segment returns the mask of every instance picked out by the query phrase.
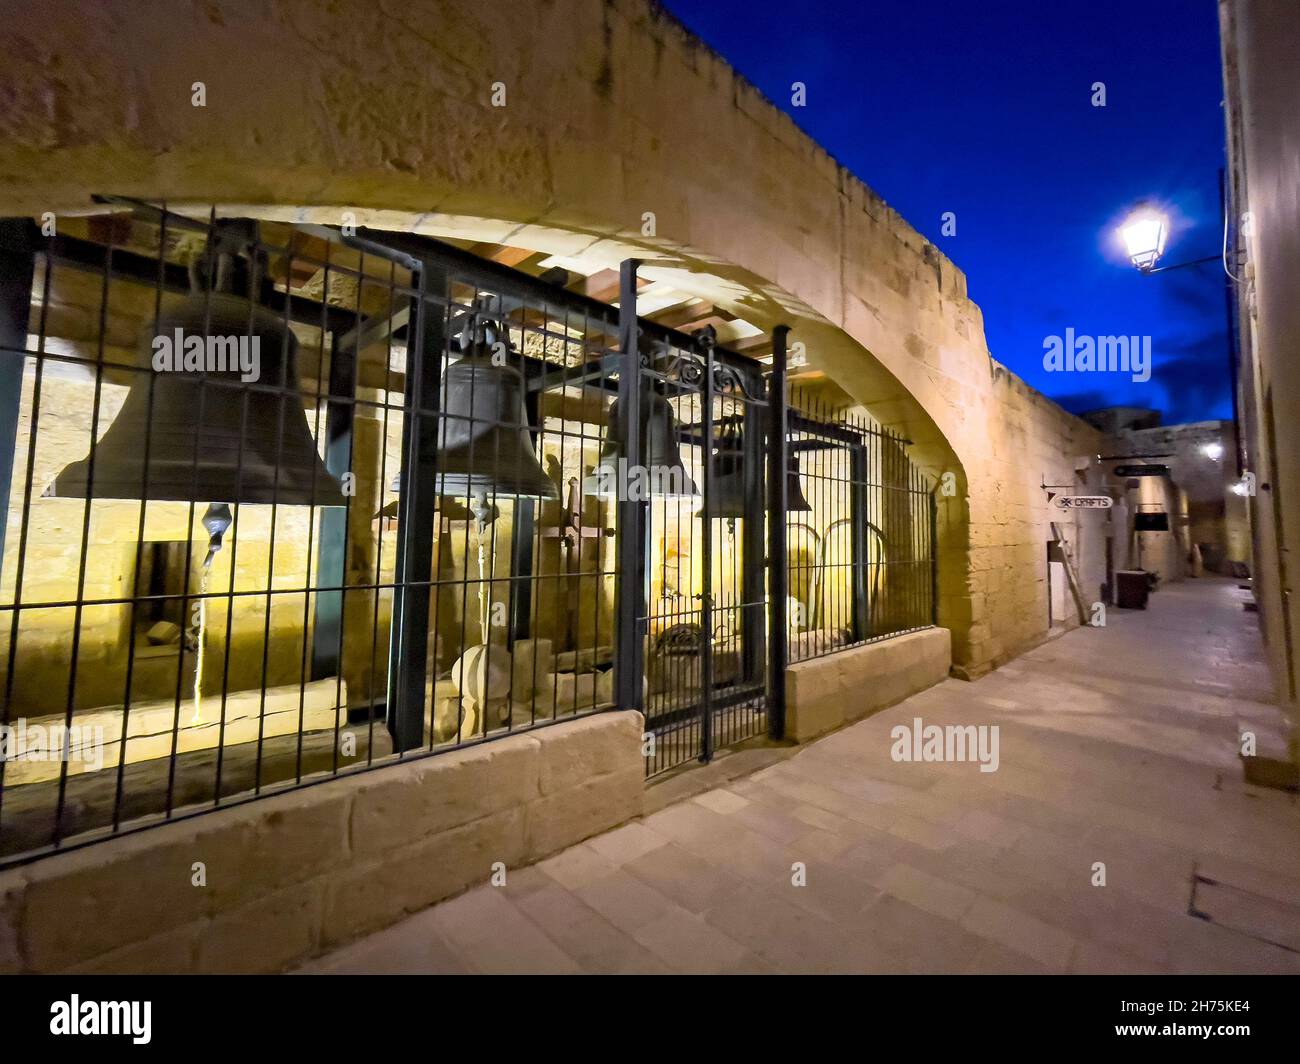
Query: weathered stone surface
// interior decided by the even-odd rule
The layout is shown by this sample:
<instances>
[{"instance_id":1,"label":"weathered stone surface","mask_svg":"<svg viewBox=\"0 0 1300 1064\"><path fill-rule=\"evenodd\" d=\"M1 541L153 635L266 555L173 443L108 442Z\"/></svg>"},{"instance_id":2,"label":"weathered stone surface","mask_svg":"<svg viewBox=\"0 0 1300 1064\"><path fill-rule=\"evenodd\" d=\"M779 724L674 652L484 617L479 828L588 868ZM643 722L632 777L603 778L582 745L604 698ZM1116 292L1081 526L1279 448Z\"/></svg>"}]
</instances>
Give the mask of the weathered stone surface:
<instances>
[{"instance_id":1,"label":"weathered stone surface","mask_svg":"<svg viewBox=\"0 0 1300 1064\"><path fill-rule=\"evenodd\" d=\"M5 876L0 876L0 974L14 974L21 971L24 967L19 942L19 927L21 918L22 890L20 873L9 873Z\"/></svg>"},{"instance_id":2,"label":"weathered stone surface","mask_svg":"<svg viewBox=\"0 0 1300 1064\"><path fill-rule=\"evenodd\" d=\"M205 924L199 936L196 969L202 973L229 974L272 973L313 952L319 940L325 885L323 880L313 880L261 897L247 905L222 913Z\"/></svg>"},{"instance_id":3,"label":"weathered stone surface","mask_svg":"<svg viewBox=\"0 0 1300 1064\"><path fill-rule=\"evenodd\" d=\"M240 852L221 855L219 865L208 865L208 884L216 896L216 905L242 904L251 897L311 878L328 869L345 865L350 858L349 830L353 795L349 788L330 785L323 788L310 788L276 797L264 805L254 802L229 811L248 825Z\"/></svg>"},{"instance_id":4,"label":"weathered stone surface","mask_svg":"<svg viewBox=\"0 0 1300 1064\"><path fill-rule=\"evenodd\" d=\"M644 783L639 751L641 717L633 713L611 713L278 796L70 852L0 876L0 971L169 972L276 971L327 943L339 943L488 879L496 861L515 868L529 855L543 856L640 813ZM540 735L547 735L548 780L554 785L572 778L581 782L543 795L539 787ZM206 886L192 886L195 862L203 862Z\"/></svg>"},{"instance_id":5,"label":"weathered stone surface","mask_svg":"<svg viewBox=\"0 0 1300 1064\"><path fill-rule=\"evenodd\" d=\"M363 932L386 926L408 914L480 882L488 882L494 861L513 867L524 858L524 809L513 807L387 852L373 860L357 863L346 871L332 876L327 885L321 945L341 944Z\"/></svg>"},{"instance_id":6,"label":"weathered stone surface","mask_svg":"<svg viewBox=\"0 0 1300 1064\"><path fill-rule=\"evenodd\" d=\"M530 800L537 794L538 741L530 735L519 735L449 753L415 760L358 778L352 806L350 835L353 852L363 857L395 849Z\"/></svg>"},{"instance_id":7,"label":"weathered stone surface","mask_svg":"<svg viewBox=\"0 0 1300 1064\"><path fill-rule=\"evenodd\" d=\"M893 704L946 678L951 664L950 635L944 628L933 628L794 664L787 669L787 737L803 742Z\"/></svg>"},{"instance_id":8,"label":"weathered stone surface","mask_svg":"<svg viewBox=\"0 0 1300 1064\"><path fill-rule=\"evenodd\" d=\"M149 974L156 975L187 974L195 971L195 958L198 940L207 921L198 921L137 942L131 943L68 969L69 974Z\"/></svg>"},{"instance_id":9,"label":"weathered stone surface","mask_svg":"<svg viewBox=\"0 0 1300 1064\"><path fill-rule=\"evenodd\" d=\"M602 775L634 769L644 772L640 749L645 721L639 713L628 711L602 713L559 725L538 730L535 734L539 747L539 783L541 794L547 795L575 787Z\"/></svg>"},{"instance_id":10,"label":"weathered stone surface","mask_svg":"<svg viewBox=\"0 0 1300 1064\"><path fill-rule=\"evenodd\" d=\"M25 955L34 971L58 971L88 960L128 943L147 939L172 928L199 920L210 913L218 895L211 885L228 868L232 871L250 839L250 826L229 811L132 835L43 860L28 868L22 935ZM192 885L196 861L206 865L209 887Z\"/></svg>"},{"instance_id":11,"label":"weathered stone surface","mask_svg":"<svg viewBox=\"0 0 1300 1064\"><path fill-rule=\"evenodd\" d=\"M527 861L536 861L576 842L616 826L640 814L645 790L644 768L638 756L636 765L593 779L574 787L544 795L527 807Z\"/></svg>"}]
</instances>

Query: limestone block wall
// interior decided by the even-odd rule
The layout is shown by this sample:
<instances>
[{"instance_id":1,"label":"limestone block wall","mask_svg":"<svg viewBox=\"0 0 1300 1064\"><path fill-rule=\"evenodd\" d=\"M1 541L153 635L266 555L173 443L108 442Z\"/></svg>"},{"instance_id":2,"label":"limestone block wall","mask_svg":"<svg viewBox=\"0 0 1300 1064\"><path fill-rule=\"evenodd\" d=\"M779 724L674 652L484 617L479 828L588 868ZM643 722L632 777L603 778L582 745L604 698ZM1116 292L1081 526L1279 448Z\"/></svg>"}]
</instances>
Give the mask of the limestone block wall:
<instances>
[{"instance_id":1,"label":"limestone block wall","mask_svg":"<svg viewBox=\"0 0 1300 1064\"><path fill-rule=\"evenodd\" d=\"M912 455L936 480L950 472L958 489L941 510L941 622L953 632L954 661L970 674L989 668L1044 634L1041 588L1046 523L1037 515L1040 476L1063 468L1090 430L1016 384L991 359L962 271L710 51L649 0L535 0L521 18L519 0L411 0L398 18L380 5L348 0L324 7L309 0L182 5L156 0L113 6L78 0L53 11L11 0L0 0L0 38L10 59L0 77L0 211L8 215L85 209L96 192L229 206L229 212L339 222L347 209L358 223L599 258L610 267L629 255L644 260L644 275L667 278L764 328L784 321L807 355L881 422L913 440ZM192 104L196 81L205 83L205 106ZM356 63L355 41L365 40L369 61ZM275 77L249 79L246 69L275 70Z\"/></svg>"},{"instance_id":2,"label":"limestone block wall","mask_svg":"<svg viewBox=\"0 0 1300 1064\"><path fill-rule=\"evenodd\" d=\"M1049 490L1059 495L1098 493L1107 480L1097 460L1102 438L1100 432L1066 412L995 363L986 411L989 434L981 467L982 475L970 485L971 524L969 578L963 591L970 596L972 622L962 648L963 634L953 633L954 663L961 675L976 675L1004 662L1045 637L1048 627L1047 543L1059 532L1075 565L1086 602L1100 601L1105 572L1105 539L1116 531L1108 511L1063 511L1049 503ZM1068 628L1081 621L1071 612L1064 619ZM954 502L940 497L941 510Z\"/></svg>"},{"instance_id":3,"label":"limestone block wall","mask_svg":"<svg viewBox=\"0 0 1300 1064\"><path fill-rule=\"evenodd\" d=\"M802 743L892 705L947 678L951 664L950 634L943 628L931 628L790 665L786 673L787 714L786 737Z\"/></svg>"},{"instance_id":4,"label":"limestone block wall","mask_svg":"<svg viewBox=\"0 0 1300 1064\"><path fill-rule=\"evenodd\" d=\"M441 755L344 778L107 841L0 873L0 973L273 973L479 883L488 883L497 862L513 870L640 814L644 783L640 714L612 711Z\"/></svg>"}]
</instances>

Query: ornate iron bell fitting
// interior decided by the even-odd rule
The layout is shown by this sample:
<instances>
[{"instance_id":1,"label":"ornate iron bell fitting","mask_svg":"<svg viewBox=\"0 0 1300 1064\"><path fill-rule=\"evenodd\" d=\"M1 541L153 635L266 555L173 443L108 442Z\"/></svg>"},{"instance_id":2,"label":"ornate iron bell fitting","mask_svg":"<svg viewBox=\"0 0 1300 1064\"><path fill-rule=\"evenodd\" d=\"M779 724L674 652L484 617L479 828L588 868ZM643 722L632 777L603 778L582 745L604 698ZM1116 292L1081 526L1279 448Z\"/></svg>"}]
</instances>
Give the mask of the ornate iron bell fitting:
<instances>
[{"instance_id":1,"label":"ornate iron bell fitting","mask_svg":"<svg viewBox=\"0 0 1300 1064\"><path fill-rule=\"evenodd\" d=\"M468 354L476 350L484 350L494 354L497 343L503 343L508 351L514 353L510 342L508 326L505 321L500 298L492 293L481 293L475 298L474 309L466 314L458 338L459 348Z\"/></svg>"},{"instance_id":2,"label":"ornate iron bell fitting","mask_svg":"<svg viewBox=\"0 0 1300 1064\"><path fill-rule=\"evenodd\" d=\"M267 255L258 245L260 229L258 222L252 219L223 219L216 222L202 252L191 260L188 267L191 296L200 297L208 292L241 295L255 302L262 277L267 273ZM241 262L246 263L243 287L236 284L238 267Z\"/></svg>"},{"instance_id":3,"label":"ornate iron bell fitting","mask_svg":"<svg viewBox=\"0 0 1300 1064\"><path fill-rule=\"evenodd\" d=\"M712 325L706 325L691 333L706 350L710 350L716 347L717 343L717 335L716 328Z\"/></svg>"}]
</instances>

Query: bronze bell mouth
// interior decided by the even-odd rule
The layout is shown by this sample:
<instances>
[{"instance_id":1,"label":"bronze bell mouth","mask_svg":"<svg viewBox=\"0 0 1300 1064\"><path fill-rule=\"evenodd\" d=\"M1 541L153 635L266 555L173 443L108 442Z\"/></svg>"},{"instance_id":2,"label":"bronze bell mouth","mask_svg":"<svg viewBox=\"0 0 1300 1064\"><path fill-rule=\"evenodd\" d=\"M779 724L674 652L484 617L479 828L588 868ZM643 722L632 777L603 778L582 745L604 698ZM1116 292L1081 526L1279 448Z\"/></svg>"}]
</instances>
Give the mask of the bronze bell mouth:
<instances>
[{"instance_id":1,"label":"bronze bell mouth","mask_svg":"<svg viewBox=\"0 0 1300 1064\"><path fill-rule=\"evenodd\" d=\"M650 488L655 496L668 498L697 496L701 493L682 460L678 440L678 427L671 406L663 396L653 392L650 401L650 414L646 435L646 458L644 464ZM608 435L602 446L597 465L583 481L583 494L613 497L626 489L626 482L631 474L624 461L622 443ZM616 398L608 409L608 423L612 426L618 424L619 402Z\"/></svg>"},{"instance_id":2,"label":"bronze bell mouth","mask_svg":"<svg viewBox=\"0 0 1300 1064\"><path fill-rule=\"evenodd\" d=\"M88 456L63 468L43 494L48 497L336 506L346 505L340 486L322 463L304 411L297 373L297 340L284 321L270 310L229 292L194 293L165 309L141 334L140 349L149 368L138 372L116 417ZM213 353L256 352L257 381L246 380L252 360L235 357L214 364ZM173 345L179 337L184 348L169 361L155 358L166 344Z\"/></svg>"}]
</instances>

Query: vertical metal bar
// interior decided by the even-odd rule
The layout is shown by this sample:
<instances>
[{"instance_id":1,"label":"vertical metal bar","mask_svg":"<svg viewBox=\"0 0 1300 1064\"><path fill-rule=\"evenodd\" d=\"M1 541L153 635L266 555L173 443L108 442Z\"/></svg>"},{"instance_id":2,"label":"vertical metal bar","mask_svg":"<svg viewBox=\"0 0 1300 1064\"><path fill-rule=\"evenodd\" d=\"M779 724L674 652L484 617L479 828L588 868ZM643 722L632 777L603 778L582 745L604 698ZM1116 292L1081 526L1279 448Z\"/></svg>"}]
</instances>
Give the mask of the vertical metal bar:
<instances>
[{"instance_id":1,"label":"vertical metal bar","mask_svg":"<svg viewBox=\"0 0 1300 1064\"><path fill-rule=\"evenodd\" d=\"M113 243L104 248L103 269L96 339L96 356L93 400L89 428L90 445L87 462L87 489L82 516L73 625L69 654L69 667L63 735L69 734L74 715L80 646L83 628L85 590L90 542L91 517L94 494L94 474L103 388L106 327L112 271ZM51 843L57 848L62 842L68 770L68 762L65 757L60 764L57 799ZM172 790L171 779L169 775L167 812L170 816ZM171 772L174 773L175 746L173 742ZM202 417L202 402L200 398L200 422Z\"/></svg>"},{"instance_id":2,"label":"vertical metal bar","mask_svg":"<svg viewBox=\"0 0 1300 1064\"><path fill-rule=\"evenodd\" d=\"M760 561L764 557L765 515L763 452L763 427L758 405L743 398L743 459L745 504L740 559L733 558L733 588L735 584L735 565L741 564L740 596L741 600L741 625L742 677L745 683L761 682L764 676L765 617L763 600L766 582L764 567ZM772 519L784 521L784 513L777 513ZM784 479L786 475L783 469L779 475Z\"/></svg>"},{"instance_id":3,"label":"vertical metal bar","mask_svg":"<svg viewBox=\"0 0 1300 1064\"><path fill-rule=\"evenodd\" d=\"M627 474L618 479L617 523L616 626L615 687L617 704L623 708L643 710L644 638L647 519L647 503L628 498L627 481L642 464L643 441L649 414L649 394L641 374L637 314L637 260L627 259L620 266L619 344L622 355L619 372L619 423L616 427Z\"/></svg>"},{"instance_id":4,"label":"vertical metal bar","mask_svg":"<svg viewBox=\"0 0 1300 1064\"><path fill-rule=\"evenodd\" d=\"M345 544L347 533L348 511L346 507L324 507L321 513L316 573L317 588L341 588L336 591L317 591L315 597L312 645L311 680L333 677L339 672L343 599L342 587L345 580ZM352 457L358 355L357 342L338 345L339 334L334 331L329 370L329 397L348 401L327 403L325 466L330 475L340 478L349 471Z\"/></svg>"},{"instance_id":5,"label":"vertical metal bar","mask_svg":"<svg viewBox=\"0 0 1300 1064\"><path fill-rule=\"evenodd\" d=\"M852 444L849 449L850 481L850 562L866 558L869 548L868 488L869 464L865 447ZM851 611L853 641L861 641L871 637L866 571L855 564L852 568L853 582Z\"/></svg>"},{"instance_id":6,"label":"vertical metal bar","mask_svg":"<svg viewBox=\"0 0 1300 1064\"><path fill-rule=\"evenodd\" d=\"M18 421L26 356L19 353L26 350L34 272L36 237L34 224L27 220L0 220L0 345L10 350L0 351L0 541L0 564L3 558L4 538L16 450ZM36 365L29 433L28 451L4 686L4 697L0 704L0 724L10 725L23 592L23 561L26 551L37 429L39 420L44 349L45 321L48 310L51 266L47 256L44 269L39 347L34 359ZM0 759L0 811L3 807L5 760Z\"/></svg>"},{"instance_id":7,"label":"vertical metal bar","mask_svg":"<svg viewBox=\"0 0 1300 1064\"><path fill-rule=\"evenodd\" d=\"M780 739L784 737L786 710L785 676L788 663L788 627L787 616L788 572L786 508L788 451L786 396L787 345L788 326L778 325L773 331L773 358L769 386L768 464L768 542L769 692L768 731L771 738Z\"/></svg>"},{"instance_id":8,"label":"vertical metal bar","mask_svg":"<svg viewBox=\"0 0 1300 1064\"><path fill-rule=\"evenodd\" d=\"M533 560L536 507L532 498L516 497L513 501L510 568L508 646L513 647L516 641L530 637L533 591ZM525 408L527 423L538 428L529 435L535 448L542 433L542 424L540 416L540 390L525 389ZM527 382L529 366L525 362L521 368ZM545 374L545 367L539 367L538 374ZM564 485L560 485L562 506ZM563 426L562 422L561 447L563 446Z\"/></svg>"},{"instance_id":9,"label":"vertical metal bar","mask_svg":"<svg viewBox=\"0 0 1300 1064\"><path fill-rule=\"evenodd\" d=\"M26 349L37 239L34 223L27 219L0 219L0 348L7 349L0 352L0 566L2 564L22 389L22 380L26 359L18 353Z\"/></svg>"},{"instance_id":10,"label":"vertical metal bar","mask_svg":"<svg viewBox=\"0 0 1300 1064\"><path fill-rule=\"evenodd\" d=\"M935 489L929 493L929 537L928 546L930 574L930 622L933 626L938 624L938 598L939 590L938 579L937 534L937 483Z\"/></svg>"},{"instance_id":11,"label":"vertical metal bar","mask_svg":"<svg viewBox=\"0 0 1300 1064\"><path fill-rule=\"evenodd\" d=\"M367 696L367 766L374 761L375 675L377 669L380 603L385 586L382 581L384 534L388 521L383 517L379 522L378 532L375 547L374 582L371 623L372 634ZM379 450L380 456L379 482L381 500L389 482L387 472L389 428L389 414L392 403L392 353L393 343L392 330L388 330L384 355L385 375L382 406L382 425ZM396 262L390 260L388 286L389 310L394 302L396 282ZM414 325L409 330L410 336L414 336ZM392 591L393 585L386 585ZM390 617L396 615L390 610Z\"/></svg>"},{"instance_id":12,"label":"vertical metal bar","mask_svg":"<svg viewBox=\"0 0 1300 1064\"><path fill-rule=\"evenodd\" d=\"M446 341L443 299L447 293L447 275L443 268L427 260L421 266L417 297L413 299L406 368L406 398L403 427L401 486L398 498L397 562L392 623L388 698L388 726L398 753L419 748L423 742L424 714L433 540L435 532L437 443L439 431L441 370Z\"/></svg>"},{"instance_id":13,"label":"vertical metal bar","mask_svg":"<svg viewBox=\"0 0 1300 1064\"><path fill-rule=\"evenodd\" d=\"M718 522L708 518L713 489L713 453L714 427L713 406L715 394L713 343L706 337L703 342L704 374L702 388L703 491L702 584L701 612L700 707L700 761L708 763L713 755L713 725L712 712L714 623L713 598L713 541Z\"/></svg>"}]
</instances>

